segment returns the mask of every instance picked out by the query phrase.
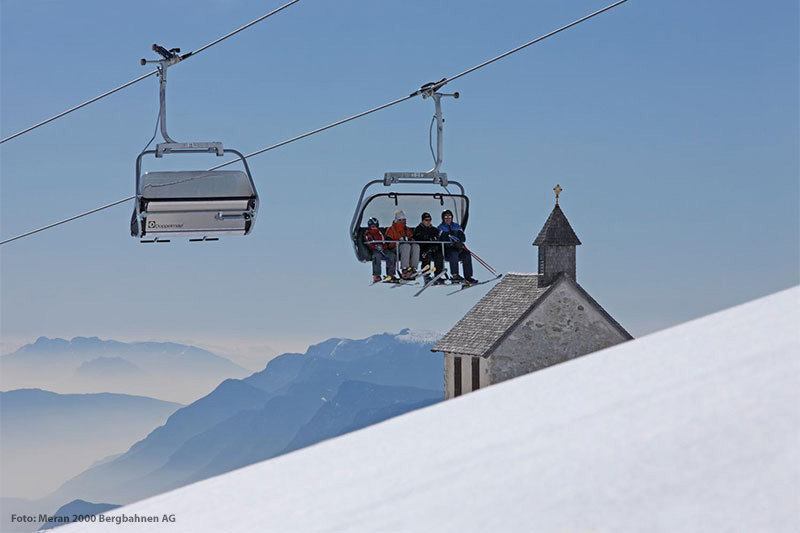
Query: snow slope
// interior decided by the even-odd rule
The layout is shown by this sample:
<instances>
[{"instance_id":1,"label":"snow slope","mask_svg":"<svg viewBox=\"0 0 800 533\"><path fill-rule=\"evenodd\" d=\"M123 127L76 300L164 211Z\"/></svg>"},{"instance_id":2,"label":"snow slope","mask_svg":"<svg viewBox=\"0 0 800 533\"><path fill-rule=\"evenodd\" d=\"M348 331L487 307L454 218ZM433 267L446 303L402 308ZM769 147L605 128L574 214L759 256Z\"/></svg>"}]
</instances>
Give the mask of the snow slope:
<instances>
[{"instance_id":1,"label":"snow slope","mask_svg":"<svg viewBox=\"0 0 800 533\"><path fill-rule=\"evenodd\" d=\"M800 286L776 294L391 420L303 450L210 479L115 510L108 515L177 515L174 523L128 525L119 530L184 532L248 531L791 531L800 523ZM69 525L63 533L108 531L108 523Z\"/></svg>"}]
</instances>

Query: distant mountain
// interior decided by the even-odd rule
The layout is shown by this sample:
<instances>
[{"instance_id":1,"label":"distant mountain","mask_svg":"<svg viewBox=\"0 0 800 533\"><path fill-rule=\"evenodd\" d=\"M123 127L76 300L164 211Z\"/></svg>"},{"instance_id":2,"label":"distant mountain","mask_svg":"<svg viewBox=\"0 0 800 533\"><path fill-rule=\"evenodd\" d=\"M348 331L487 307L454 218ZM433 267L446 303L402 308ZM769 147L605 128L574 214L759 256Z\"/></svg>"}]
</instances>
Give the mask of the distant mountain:
<instances>
[{"instance_id":1,"label":"distant mountain","mask_svg":"<svg viewBox=\"0 0 800 533\"><path fill-rule=\"evenodd\" d=\"M244 379L249 384L274 392L284 389L289 382L323 380L334 376L341 381L356 380L385 385L408 386L432 390L443 390L442 357L429 351L438 338L434 334L425 332L421 334L407 328L394 335L385 333L358 340L334 338L309 347L305 355L285 354L273 359L264 370Z\"/></svg>"},{"instance_id":2,"label":"distant mountain","mask_svg":"<svg viewBox=\"0 0 800 533\"><path fill-rule=\"evenodd\" d=\"M427 406L442 400L442 391L420 389L409 387L385 386L355 381L346 381L341 384L335 397L324 404L306 424L301 427L292 440L280 453L285 453L380 422L408 411Z\"/></svg>"},{"instance_id":3,"label":"distant mountain","mask_svg":"<svg viewBox=\"0 0 800 533\"><path fill-rule=\"evenodd\" d=\"M74 516L93 516L120 507L119 505L106 503L94 503L77 499L59 508L56 512L51 515L55 520L43 526L40 530L52 529L71 522Z\"/></svg>"},{"instance_id":4,"label":"distant mountain","mask_svg":"<svg viewBox=\"0 0 800 533\"><path fill-rule=\"evenodd\" d=\"M80 498L92 500L105 499L125 503L136 500L287 452L443 399L442 356L429 351L436 337L404 330L395 335L383 334L359 340L332 339L310 347L305 354L284 354L272 360L265 369L243 380L228 380L207 396L176 412L167 422L118 458L90 469L66 483L52 496L64 500Z\"/></svg>"},{"instance_id":5,"label":"distant mountain","mask_svg":"<svg viewBox=\"0 0 800 533\"><path fill-rule=\"evenodd\" d=\"M112 392L141 395L186 403L205 395L225 378L241 378L251 373L229 360L197 347L172 343L141 342L127 343L90 337L76 337L70 340L41 337L34 343L25 345L13 353L0 357L0 385L4 390L37 387L61 393L88 392Z\"/></svg>"},{"instance_id":6,"label":"distant mountain","mask_svg":"<svg viewBox=\"0 0 800 533\"><path fill-rule=\"evenodd\" d=\"M131 375L136 375L138 380L148 375L146 372L134 364L120 357L99 357L82 363L75 371L76 376L93 379L102 378L108 378L117 379Z\"/></svg>"},{"instance_id":7,"label":"distant mountain","mask_svg":"<svg viewBox=\"0 0 800 533\"><path fill-rule=\"evenodd\" d=\"M181 405L144 397L114 394L77 394L63 395L38 389L24 389L0 393L0 461L2 468L1 497L37 497L49 493L65 481L89 467L99 458L124 451L167 419Z\"/></svg>"},{"instance_id":8,"label":"distant mountain","mask_svg":"<svg viewBox=\"0 0 800 533\"><path fill-rule=\"evenodd\" d=\"M155 429L144 439L137 442L125 453L117 458L91 468L70 480L57 490L53 497L58 501L73 499L72 495L79 495L85 499L94 500L109 498L122 502L107 492L107 488L118 485L125 485L164 464L187 441L196 435L242 411L263 406L271 397L269 393L238 380L229 379L220 384L212 393L177 411L168 418L165 424Z\"/></svg>"}]
</instances>

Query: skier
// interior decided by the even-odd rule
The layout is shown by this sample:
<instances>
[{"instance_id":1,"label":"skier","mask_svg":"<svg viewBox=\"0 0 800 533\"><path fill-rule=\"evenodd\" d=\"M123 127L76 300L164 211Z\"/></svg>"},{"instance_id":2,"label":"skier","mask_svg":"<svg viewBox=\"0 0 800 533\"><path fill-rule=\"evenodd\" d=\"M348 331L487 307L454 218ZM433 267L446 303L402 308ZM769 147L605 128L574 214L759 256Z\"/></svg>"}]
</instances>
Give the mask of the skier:
<instances>
[{"instance_id":1,"label":"skier","mask_svg":"<svg viewBox=\"0 0 800 533\"><path fill-rule=\"evenodd\" d=\"M401 278L406 279L411 279L417 276L416 266L419 264L419 258L420 248L418 244L411 242L400 242L397 247L401 268ZM400 241L411 241L413 238L413 231L406 226L406 214L401 210L395 211L394 221L391 226L387 228L386 235L387 240Z\"/></svg>"},{"instance_id":2,"label":"skier","mask_svg":"<svg viewBox=\"0 0 800 533\"><path fill-rule=\"evenodd\" d=\"M397 281L395 276L396 270L396 257L394 251L388 249L390 243L385 243L384 236L380 230L378 218L372 217L368 221L368 227L364 235L364 241L371 250L373 282L379 282L382 280L381 273L381 261L385 259L386 265L386 273L387 277L386 281Z\"/></svg>"},{"instance_id":3,"label":"skier","mask_svg":"<svg viewBox=\"0 0 800 533\"><path fill-rule=\"evenodd\" d=\"M437 274L443 271L444 265L442 246L435 244L420 244L420 257L423 267L433 262L434 267ZM439 230L431 224L432 218L429 213L423 212L421 216L421 220L420 224L416 226L413 232L413 239L416 241L439 241ZM424 276L425 283L429 282L431 277L429 273ZM437 284L444 282L440 279L437 280Z\"/></svg>"},{"instance_id":4,"label":"skier","mask_svg":"<svg viewBox=\"0 0 800 533\"><path fill-rule=\"evenodd\" d=\"M466 237L460 225L453 222L453 213L448 209L442 212L442 222L438 227L440 240L449 243L445 248L445 256L449 263L452 283L458 283L473 284L479 282L472 277L473 271L471 256L470 252L465 247ZM463 265L464 277L459 276L458 271L459 260Z\"/></svg>"}]
</instances>

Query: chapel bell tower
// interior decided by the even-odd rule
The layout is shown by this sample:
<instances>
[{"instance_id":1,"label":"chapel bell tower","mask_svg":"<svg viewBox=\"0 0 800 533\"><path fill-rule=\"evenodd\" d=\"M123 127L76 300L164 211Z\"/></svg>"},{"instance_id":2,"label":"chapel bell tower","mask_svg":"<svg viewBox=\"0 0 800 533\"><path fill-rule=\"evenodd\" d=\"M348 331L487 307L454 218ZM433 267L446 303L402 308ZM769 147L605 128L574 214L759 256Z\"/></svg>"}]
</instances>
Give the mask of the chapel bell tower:
<instances>
[{"instance_id":1,"label":"chapel bell tower","mask_svg":"<svg viewBox=\"0 0 800 533\"><path fill-rule=\"evenodd\" d=\"M533 244L538 247L538 287L545 287L553 283L560 273L564 272L574 280L576 280L576 246L582 244L579 240L559 205L559 196L562 190L559 184L554 189L556 197L555 206Z\"/></svg>"}]
</instances>

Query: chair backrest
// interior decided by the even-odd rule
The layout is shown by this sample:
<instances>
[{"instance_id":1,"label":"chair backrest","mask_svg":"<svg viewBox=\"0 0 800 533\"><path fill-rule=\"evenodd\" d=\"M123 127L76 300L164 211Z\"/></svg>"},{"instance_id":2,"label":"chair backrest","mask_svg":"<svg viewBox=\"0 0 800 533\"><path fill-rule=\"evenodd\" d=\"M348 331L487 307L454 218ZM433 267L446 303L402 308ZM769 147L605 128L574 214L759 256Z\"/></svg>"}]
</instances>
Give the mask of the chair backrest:
<instances>
[{"instance_id":1,"label":"chair backrest","mask_svg":"<svg viewBox=\"0 0 800 533\"><path fill-rule=\"evenodd\" d=\"M453 220L465 228L468 220L469 199L464 195L457 194L427 193L406 193L390 192L373 195L363 202L357 226L364 228L369 217L376 217L383 225L388 226L393 221L395 211L403 210L407 218L407 225L413 228L420 223L421 213L426 212L431 214L434 225L439 225L441 212L448 208L454 214Z\"/></svg>"}]
</instances>

